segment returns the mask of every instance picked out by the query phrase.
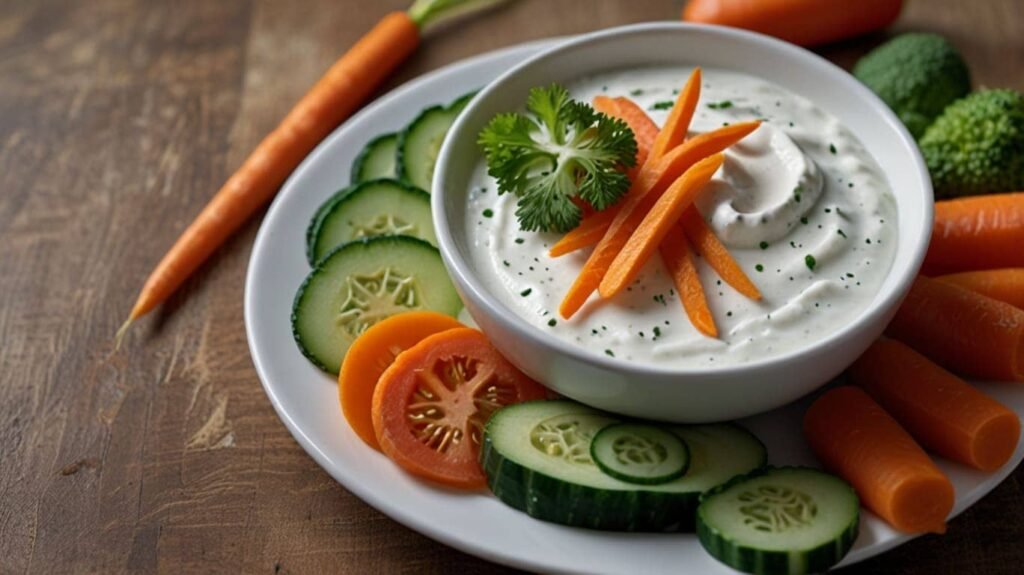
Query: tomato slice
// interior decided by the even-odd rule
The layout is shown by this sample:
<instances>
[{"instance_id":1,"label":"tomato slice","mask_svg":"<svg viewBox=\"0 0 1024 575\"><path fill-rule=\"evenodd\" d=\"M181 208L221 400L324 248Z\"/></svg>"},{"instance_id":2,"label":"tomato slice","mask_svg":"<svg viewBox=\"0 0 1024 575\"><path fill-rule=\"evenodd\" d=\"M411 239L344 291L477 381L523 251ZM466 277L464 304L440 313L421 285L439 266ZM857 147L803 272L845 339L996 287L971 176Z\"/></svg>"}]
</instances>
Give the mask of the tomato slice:
<instances>
[{"instance_id":1,"label":"tomato slice","mask_svg":"<svg viewBox=\"0 0 1024 575\"><path fill-rule=\"evenodd\" d=\"M412 347L428 336L450 329L465 327L452 317L432 311L411 311L392 316L373 325L357 338L349 348L339 373L338 384L339 399L344 416L352 429L366 443L375 449L380 450L371 418L373 393L381 376L400 353Z\"/></svg>"},{"instance_id":2,"label":"tomato slice","mask_svg":"<svg viewBox=\"0 0 1024 575\"><path fill-rule=\"evenodd\" d=\"M410 473L454 487L476 489L486 487L486 479L478 459L484 424L493 412L506 405L546 397L547 390L517 369L498 353L483 334L475 329L462 328L445 331L431 336L401 354L382 376L373 396L373 422L378 441L384 453Z\"/></svg>"}]
</instances>

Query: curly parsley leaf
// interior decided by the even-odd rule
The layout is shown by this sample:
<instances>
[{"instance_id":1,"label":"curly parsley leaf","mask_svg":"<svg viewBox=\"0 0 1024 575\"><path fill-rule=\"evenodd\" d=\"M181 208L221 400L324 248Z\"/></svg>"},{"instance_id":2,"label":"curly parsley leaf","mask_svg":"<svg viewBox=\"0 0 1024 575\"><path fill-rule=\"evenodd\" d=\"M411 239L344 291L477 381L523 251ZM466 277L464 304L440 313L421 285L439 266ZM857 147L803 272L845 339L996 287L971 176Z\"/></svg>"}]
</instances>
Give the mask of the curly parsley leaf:
<instances>
[{"instance_id":1,"label":"curly parsley leaf","mask_svg":"<svg viewBox=\"0 0 1024 575\"><path fill-rule=\"evenodd\" d=\"M582 199L596 209L602 210L616 203L629 188L630 181L621 168L635 165L636 144L633 134L624 122L599 113L587 104L572 100L564 88L554 84L547 88L535 88L530 91L526 106L527 114L512 113L498 114L481 132L479 142L484 149L489 174L497 180L499 193L512 193L518 196L516 214L522 230L566 232L579 224L582 212L572 198Z\"/></svg>"}]
</instances>

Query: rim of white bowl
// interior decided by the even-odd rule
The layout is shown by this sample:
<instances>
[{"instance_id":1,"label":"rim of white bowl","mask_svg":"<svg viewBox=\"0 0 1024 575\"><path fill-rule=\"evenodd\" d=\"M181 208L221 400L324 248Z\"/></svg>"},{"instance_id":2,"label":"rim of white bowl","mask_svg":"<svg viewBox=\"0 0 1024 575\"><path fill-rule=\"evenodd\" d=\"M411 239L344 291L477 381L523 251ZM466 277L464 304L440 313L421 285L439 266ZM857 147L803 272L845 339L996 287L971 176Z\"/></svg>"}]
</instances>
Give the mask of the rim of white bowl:
<instances>
[{"instance_id":1,"label":"rim of white bowl","mask_svg":"<svg viewBox=\"0 0 1024 575\"><path fill-rule=\"evenodd\" d=\"M449 270L470 293L466 295L520 338L530 339L582 363L639 376L709 376L724 377L748 374L819 353L820 349L834 346L868 324L879 321L903 299L922 264L928 245L934 216L933 193L929 174L915 141L902 123L879 97L837 65L806 49L770 36L730 27L676 22L657 22L636 24L605 29L574 37L542 51L511 68L483 88L460 115L450 130L449 136L461 132L473 110L523 70L545 60L558 57L561 53L625 36L635 36L656 32L707 32L778 51L788 58L802 60L817 73L835 78L869 105L897 135L900 143L909 153L915 171L924 185L916 191L923 196L921 215L924 219L921 237L908 239L900 229L897 244L915 240L908 263L901 269L891 268L888 275L901 274L887 292L876 294L869 307L844 326L815 343L788 353L743 364L721 367L663 367L600 356L536 328L502 303L481 285L472 268L455 245L444 201L447 175L455 138L447 137L440 150L433 179L432 209L439 249Z\"/></svg>"}]
</instances>

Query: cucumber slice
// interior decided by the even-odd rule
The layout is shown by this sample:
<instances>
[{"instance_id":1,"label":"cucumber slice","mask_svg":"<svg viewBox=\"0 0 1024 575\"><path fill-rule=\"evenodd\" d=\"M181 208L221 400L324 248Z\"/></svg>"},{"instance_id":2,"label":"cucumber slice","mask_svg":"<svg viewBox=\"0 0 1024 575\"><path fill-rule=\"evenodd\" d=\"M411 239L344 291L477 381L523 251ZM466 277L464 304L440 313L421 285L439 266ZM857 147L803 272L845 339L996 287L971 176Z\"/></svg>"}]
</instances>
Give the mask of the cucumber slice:
<instances>
[{"instance_id":1,"label":"cucumber slice","mask_svg":"<svg viewBox=\"0 0 1024 575\"><path fill-rule=\"evenodd\" d=\"M320 223L324 217L338 201L352 190L354 186L350 186L336 192L317 208L307 228L306 235L306 252L307 260L311 266L316 265L315 250L316 233L320 225Z\"/></svg>"},{"instance_id":2,"label":"cucumber slice","mask_svg":"<svg viewBox=\"0 0 1024 575\"><path fill-rule=\"evenodd\" d=\"M461 307L461 302L449 279L437 248L424 241L406 236L382 236L358 240L341 245L321 260L302 283L295 298L291 319L293 335L302 353L321 369L336 375L351 343L370 326L392 315L414 309L427 309L456 317Z\"/></svg>"},{"instance_id":3,"label":"cucumber slice","mask_svg":"<svg viewBox=\"0 0 1024 575\"><path fill-rule=\"evenodd\" d=\"M472 92L457 99L447 106L435 106L424 109L398 136L396 159L396 171L400 179L429 192L436 161L445 136L459 114L477 92Z\"/></svg>"},{"instance_id":4,"label":"cucumber slice","mask_svg":"<svg viewBox=\"0 0 1024 575\"><path fill-rule=\"evenodd\" d=\"M653 425L630 423L610 425L600 430L593 438L590 451L591 457L600 470L613 477L629 483L649 485L664 483L685 475L689 465L689 451L686 443L676 435Z\"/></svg>"},{"instance_id":5,"label":"cucumber slice","mask_svg":"<svg viewBox=\"0 0 1024 575\"><path fill-rule=\"evenodd\" d=\"M398 133L388 133L376 137L367 143L354 161L351 170L351 183L356 184L375 179L396 177L396 154L398 138Z\"/></svg>"},{"instance_id":6,"label":"cucumber slice","mask_svg":"<svg viewBox=\"0 0 1024 575\"><path fill-rule=\"evenodd\" d=\"M738 474L746 473L763 465L765 461L764 445L743 429L729 424L685 427L685 435L673 428L688 444L692 452L690 469L685 476L658 485L640 486L619 480L600 471L590 456L590 441L603 428L618 421L612 415L566 400L521 403L499 410L486 425L481 460L492 492L505 503L538 519L567 525L609 530L638 531L659 531L692 529L696 507L702 492Z\"/></svg>"},{"instance_id":7,"label":"cucumber slice","mask_svg":"<svg viewBox=\"0 0 1024 575\"><path fill-rule=\"evenodd\" d=\"M764 469L732 480L702 496L697 516L697 535L704 548L717 559L733 568L750 573L770 575L824 572L840 561L851 548L858 534L859 518L859 501L851 486L836 476L811 468L787 467Z\"/></svg>"},{"instance_id":8,"label":"cucumber slice","mask_svg":"<svg viewBox=\"0 0 1024 575\"><path fill-rule=\"evenodd\" d=\"M422 239L436 246L436 238L433 227L429 194L395 180L380 179L362 183L348 189L343 193L329 199L323 212L318 211L316 218L312 224L311 249L307 250L311 262L316 262L340 244L364 237L383 235L405 235Z\"/></svg>"}]
</instances>

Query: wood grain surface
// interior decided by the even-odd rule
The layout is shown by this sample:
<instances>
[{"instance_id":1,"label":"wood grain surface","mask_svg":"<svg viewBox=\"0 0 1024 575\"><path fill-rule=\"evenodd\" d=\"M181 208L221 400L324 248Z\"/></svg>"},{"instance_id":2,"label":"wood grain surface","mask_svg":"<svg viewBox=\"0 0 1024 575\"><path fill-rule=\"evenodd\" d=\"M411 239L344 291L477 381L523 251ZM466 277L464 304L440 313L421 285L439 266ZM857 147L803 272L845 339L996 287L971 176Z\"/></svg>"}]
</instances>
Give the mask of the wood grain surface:
<instances>
[{"instance_id":1,"label":"wood grain surface","mask_svg":"<svg viewBox=\"0 0 1024 575\"><path fill-rule=\"evenodd\" d=\"M205 201L323 70L387 10L404 8L404 0L87 0L1 0L0 5L0 573L233 572L298 573L491 573L502 569L445 547L384 517L339 486L304 453L277 419L258 381L248 354L242 316L243 277L259 217L248 224L162 309L136 326L120 352L112 353L112 337L147 273ZM677 18L679 0L522 0L432 37L392 80L389 87L464 57L535 38L570 34L639 21ZM927 536L848 571L868 573L1019 573L1024 559L1024 472L1019 471L951 525L946 537ZM933 30L947 35L967 55L978 85L1024 88L1024 4L1019 0L911 0L896 30ZM823 54L846 66L884 35L824 48Z\"/></svg>"}]
</instances>

